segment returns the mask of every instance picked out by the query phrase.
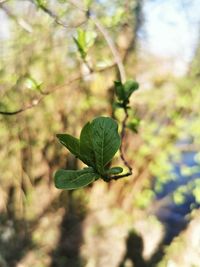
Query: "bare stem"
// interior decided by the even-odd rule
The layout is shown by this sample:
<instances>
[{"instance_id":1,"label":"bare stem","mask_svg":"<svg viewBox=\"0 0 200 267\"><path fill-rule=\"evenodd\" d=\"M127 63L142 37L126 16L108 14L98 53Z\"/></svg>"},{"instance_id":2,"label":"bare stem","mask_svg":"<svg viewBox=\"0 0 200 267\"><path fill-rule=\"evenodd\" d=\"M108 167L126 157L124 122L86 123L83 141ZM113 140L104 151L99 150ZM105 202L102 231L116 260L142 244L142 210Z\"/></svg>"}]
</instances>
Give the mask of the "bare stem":
<instances>
[{"instance_id":1,"label":"bare stem","mask_svg":"<svg viewBox=\"0 0 200 267\"><path fill-rule=\"evenodd\" d=\"M124 108L125 116L122 122L121 138L120 154L120 156L125 165L129 170L129 173L132 174L132 169L128 162L125 158L124 154L123 153L123 148L125 133L127 120L129 115L128 114L127 107Z\"/></svg>"}]
</instances>

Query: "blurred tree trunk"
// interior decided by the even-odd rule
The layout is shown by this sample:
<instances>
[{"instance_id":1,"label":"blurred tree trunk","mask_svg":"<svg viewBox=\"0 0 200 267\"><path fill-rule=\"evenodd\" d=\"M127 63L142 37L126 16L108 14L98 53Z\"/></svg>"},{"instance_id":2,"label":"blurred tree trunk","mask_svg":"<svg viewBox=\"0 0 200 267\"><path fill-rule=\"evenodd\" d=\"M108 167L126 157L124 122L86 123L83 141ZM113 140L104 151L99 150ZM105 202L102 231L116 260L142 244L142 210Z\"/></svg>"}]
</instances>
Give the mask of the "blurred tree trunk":
<instances>
[{"instance_id":1,"label":"blurred tree trunk","mask_svg":"<svg viewBox=\"0 0 200 267\"><path fill-rule=\"evenodd\" d=\"M130 15L127 16L127 21L122 25L122 29L120 34L119 35L117 40L118 46L120 50L124 64L126 63L129 57L129 54L136 53L136 48L138 37L138 33L142 25L142 21L143 21L142 17L142 12L143 0L135 0L133 1L126 1L125 5L126 7L126 13Z\"/></svg>"}]
</instances>

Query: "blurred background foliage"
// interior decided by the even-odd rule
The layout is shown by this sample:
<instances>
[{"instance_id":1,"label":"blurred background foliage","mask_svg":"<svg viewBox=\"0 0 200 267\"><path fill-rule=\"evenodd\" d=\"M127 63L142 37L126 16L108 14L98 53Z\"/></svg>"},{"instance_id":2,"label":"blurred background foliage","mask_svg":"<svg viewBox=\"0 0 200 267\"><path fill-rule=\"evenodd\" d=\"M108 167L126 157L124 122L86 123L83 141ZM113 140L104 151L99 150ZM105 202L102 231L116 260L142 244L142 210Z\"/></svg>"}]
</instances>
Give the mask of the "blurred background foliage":
<instances>
[{"instance_id":1,"label":"blurred background foliage","mask_svg":"<svg viewBox=\"0 0 200 267\"><path fill-rule=\"evenodd\" d=\"M0 35L0 227L0 266L68 267L123 267L133 266L200 267L200 215L198 209L200 202L200 78L200 42L198 37L190 61L186 64L185 71L180 74L165 57L157 56L148 50L148 45L144 46L147 37L145 31L148 24L145 8L152 1L156 7L161 5L160 1L147 0L111 1L89 1L1 0L0 7L1 30ZM102 180L86 188L69 192L56 190L53 183L53 174L59 167L73 169L82 168L81 163L59 144L55 137L57 133L68 133L78 136L83 125L88 121L99 115L113 116L120 123L123 118L123 111L115 108L113 81L119 79L116 54L114 58L108 42L116 48L126 71L127 77L136 79L140 84L140 88L131 99L124 149L126 157L133 168L133 176L106 184ZM191 11L190 4L194 1L178 1L186 13ZM117 154L114 161L119 164L123 164Z\"/></svg>"}]
</instances>

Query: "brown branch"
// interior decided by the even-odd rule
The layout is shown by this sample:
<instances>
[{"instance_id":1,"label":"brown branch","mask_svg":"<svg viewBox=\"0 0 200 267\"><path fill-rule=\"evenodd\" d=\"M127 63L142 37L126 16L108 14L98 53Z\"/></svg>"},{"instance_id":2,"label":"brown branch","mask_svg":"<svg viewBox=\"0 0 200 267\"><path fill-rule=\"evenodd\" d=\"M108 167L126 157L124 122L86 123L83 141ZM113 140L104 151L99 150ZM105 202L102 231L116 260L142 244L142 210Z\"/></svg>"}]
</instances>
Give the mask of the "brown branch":
<instances>
[{"instance_id":1,"label":"brown branch","mask_svg":"<svg viewBox=\"0 0 200 267\"><path fill-rule=\"evenodd\" d=\"M131 167L125 158L123 152L123 147L124 139L125 135L126 125L128 118L129 115L128 114L127 107L124 107L125 116L122 122L121 138L120 154L120 156L125 165L129 170L130 176L132 173L132 169Z\"/></svg>"},{"instance_id":2,"label":"brown branch","mask_svg":"<svg viewBox=\"0 0 200 267\"><path fill-rule=\"evenodd\" d=\"M31 104L26 106L14 111L0 111L0 115L6 115L10 116L18 114L30 109L36 106L43 100L45 96L42 97L38 99L33 100Z\"/></svg>"},{"instance_id":3,"label":"brown branch","mask_svg":"<svg viewBox=\"0 0 200 267\"><path fill-rule=\"evenodd\" d=\"M123 148L125 133L127 120L129 116L128 113L127 107L125 104L124 108L125 116L122 122L122 128L120 136L121 136L121 140L120 153L120 157L124 164L128 169L128 172L124 174L114 176L110 176L109 179L112 180L116 180L132 175L132 168L129 164L125 157L123 152Z\"/></svg>"},{"instance_id":4,"label":"brown branch","mask_svg":"<svg viewBox=\"0 0 200 267\"><path fill-rule=\"evenodd\" d=\"M109 177L111 181L112 180L116 180L127 177L131 175L132 175L132 171L130 172L128 172L124 174L113 176Z\"/></svg>"},{"instance_id":5,"label":"brown branch","mask_svg":"<svg viewBox=\"0 0 200 267\"><path fill-rule=\"evenodd\" d=\"M47 91L40 91L40 92L42 96L41 98L33 100L33 101L31 104L14 111L0 111L0 115L6 115L10 116L18 114L35 107L42 101L43 101L45 97L56 92L61 89L64 88L69 85L82 79L83 78L88 76L92 74L90 73L89 73L84 76L84 77L81 75L78 76L73 78L66 83L63 84L55 87L51 90ZM104 68L98 69L93 70L93 73L96 72L100 73L110 69L117 65L114 63Z\"/></svg>"}]
</instances>

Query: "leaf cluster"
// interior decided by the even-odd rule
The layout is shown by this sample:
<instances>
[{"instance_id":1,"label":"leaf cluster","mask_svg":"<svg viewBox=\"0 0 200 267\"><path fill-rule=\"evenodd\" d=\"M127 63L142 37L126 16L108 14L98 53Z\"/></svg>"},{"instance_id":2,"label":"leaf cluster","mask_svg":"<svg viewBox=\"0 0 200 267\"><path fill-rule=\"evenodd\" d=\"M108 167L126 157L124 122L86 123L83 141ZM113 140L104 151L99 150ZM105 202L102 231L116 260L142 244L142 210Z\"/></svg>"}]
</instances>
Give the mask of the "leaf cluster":
<instances>
[{"instance_id":1,"label":"leaf cluster","mask_svg":"<svg viewBox=\"0 0 200 267\"><path fill-rule=\"evenodd\" d=\"M83 29L79 28L77 31L77 37L75 37L73 38L79 52L82 59L85 60L87 55L88 50L94 43L96 36L95 32L91 31L84 31Z\"/></svg>"},{"instance_id":2,"label":"leaf cluster","mask_svg":"<svg viewBox=\"0 0 200 267\"><path fill-rule=\"evenodd\" d=\"M72 136L68 134L58 134L57 137L62 144L73 154L88 166L82 170L58 170L55 174L55 184L57 188L62 189L74 189L82 187L88 185L96 180L100 177L106 181L109 181L112 177L112 176L120 173L124 170L120 167L109 168L108 165L120 147L121 141L120 137L118 133L118 126L116 121L109 117L96 117L92 122L88 122L83 128L80 135L79 139Z\"/></svg>"}]
</instances>

